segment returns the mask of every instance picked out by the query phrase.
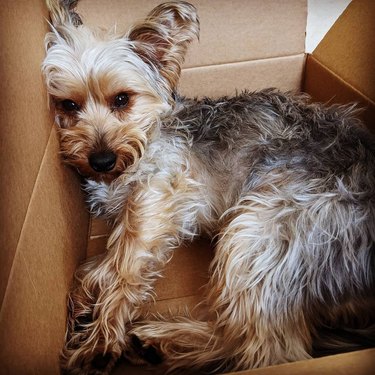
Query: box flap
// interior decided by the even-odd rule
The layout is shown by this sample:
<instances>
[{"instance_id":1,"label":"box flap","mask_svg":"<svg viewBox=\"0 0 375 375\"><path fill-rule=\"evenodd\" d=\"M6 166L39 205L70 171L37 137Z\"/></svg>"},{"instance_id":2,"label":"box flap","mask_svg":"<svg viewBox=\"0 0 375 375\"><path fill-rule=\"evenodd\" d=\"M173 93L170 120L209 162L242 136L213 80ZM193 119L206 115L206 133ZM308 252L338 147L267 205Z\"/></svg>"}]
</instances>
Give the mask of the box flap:
<instances>
[{"instance_id":1,"label":"box flap","mask_svg":"<svg viewBox=\"0 0 375 375\"><path fill-rule=\"evenodd\" d=\"M371 0L356 0L351 3L339 18L312 54L308 56L306 64L303 90L311 95L312 100L330 104L335 103L358 103L359 107L363 109L359 116L368 128L375 134L375 2Z\"/></svg>"},{"instance_id":2,"label":"box flap","mask_svg":"<svg viewBox=\"0 0 375 375\"><path fill-rule=\"evenodd\" d=\"M40 65L44 56L44 47L43 42L47 27L46 19L47 15L43 0L27 1L14 1L8 0L1 3L0 22L0 39L1 43L0 62L1 89L0 96L0 148L1 152L0 173L0 272L0 305L4 294L18 241L20 236L32 193L51 130L53 122L46 105L47 99L41 74Z\"/></svg>"},{"instance_id":3,"label":"box flap","mask_svg":"<svg viewBox=\"0 0 375 375\"><path fill-rule=\"evenodd\" d=\"M359 91L354 88L320 62L312 55L308 55L305 70L304 86L303 90L309 94L313 101L326 103L328 104L339 103L343 104L348 103L357 103L359 107L363 109L358 115L369 130L375 133L375 103L365 96Z\"/></svg>"},{"instance_id":4,"label":"box flap","mask_svg":"<svg viewBox=\"0 0 375 375\"><path fill-rule=\"evenodd\" d=\"M335 355L314 359L301 361L263 368L226 374L227 375L301 375L299 374L308 375L373 375L375 367L375 349L365 350Z\"/></svg>"},{"instance_id":5,"label":"box flap","mask_svg":"<svg viewBox=\"0 0 375 375\"><path fill-rule=\"evenodd\" d=\"M52 131L40 169L19 240L0 313L0 374L59 374L58 357L64 340L66 316L66 296L72 282L74 272L79 262L84 259L87 240L88 214L84 207L84 200L80 191L80 185L74 171L62 166L58 153L58 138L56 132Z\"/></svg>"},{"instance_id":6,"label":"box flap","mask_svg":"<svg viewBox=\"0 0 375 375\"><path fill-rule=\"evenodd\" d=\"M375 367L375 348L359 351L313 359L289 363L251 370L226 373L221 375L373 375ZM130 366L124 363L120 363L114 370L113 375L146 375L150 374L157 375L164 375L166 370L161 367L150 367ZM206 374L205 372L191 371L182 372L183 375L202 375Z\"/></svg>"},{"instance_id":7,"label":"box flap","mask_svg":"<svg viewBox=\"0 0 375 375\"><path fill-rule=\"evenodd\" d=\"M318 61L336 74L354 88L373 101L375 101L375 1L371 0L357 0L352 1L321 42L314 51L313 55Z\"/></svg>"}]
</instances>

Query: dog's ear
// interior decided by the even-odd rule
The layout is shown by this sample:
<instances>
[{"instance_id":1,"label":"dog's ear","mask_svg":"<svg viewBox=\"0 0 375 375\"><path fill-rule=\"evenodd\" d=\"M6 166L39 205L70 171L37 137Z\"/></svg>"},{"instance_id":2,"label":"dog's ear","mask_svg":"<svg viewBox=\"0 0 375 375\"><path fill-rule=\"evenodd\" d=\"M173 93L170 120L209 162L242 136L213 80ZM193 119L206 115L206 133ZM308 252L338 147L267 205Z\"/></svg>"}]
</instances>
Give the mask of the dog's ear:
<instances>
[{"instance_id":1,"label":"dog's ear","mask_svg":"<svg viewBox=\"0 0 375 375\"><path fill-rule=\"evenodd\" d=\"M66 41L69 37L69 31L73 28L80 26L83 23L80 17L74 10L79 0L46 0L46 4L49 11L50 17L50 24L52 32L47 35L46 42L46 48L47 50L53 45L64 40Z\"/></svg>"},{"instance_id":2,"label":"dog's ear","mask_svg":"<svg viewBox=\"0 0 375 375\"><path fill-rule=\"evenodd\" d=\"M65 25L65 26L69 25L78 26L82 24L82 20L79 16L74 10L79 0L46 0L46 4L48 8L50 14L51 22L54 27Z\"/></svg>"},{"instance_id":3,"label":"dog's ear","mask_svg":"<svg viewBox=\"0 0 375 375\"><path fill-rule=\"evenodd\" d=\"M169 83L172 90L176 87L181 71L181 67L184 59L188 44L196 38L199 38L199 22L196 10L194 6L186 2L171 2L162 4L153 9L144 21L132 27L128 34L128 38L134 42L136 51L144 61L157 66L163 76Z\"/></svg>"}]
</instances>

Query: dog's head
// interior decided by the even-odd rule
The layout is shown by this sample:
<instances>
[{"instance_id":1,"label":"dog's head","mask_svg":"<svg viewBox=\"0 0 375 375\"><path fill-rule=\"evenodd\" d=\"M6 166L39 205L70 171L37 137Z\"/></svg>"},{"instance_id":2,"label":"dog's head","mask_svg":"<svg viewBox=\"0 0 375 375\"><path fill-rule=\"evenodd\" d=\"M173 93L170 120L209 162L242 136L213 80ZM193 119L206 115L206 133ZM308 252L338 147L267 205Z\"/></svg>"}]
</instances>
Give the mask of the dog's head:
<instances>
[{"instance_id":1,"label":"dog's head","mask_svg":"<svg viewBox=\"0 0 375 375\"><path fill-rule=\"evenodd\" d=\"M113 32L93 31L82 25L79 17L71 8L77 2L73 0L47 0L51 16L51 32L46 35L46 48L47 54L42 67L48 91L56 112L56 122L59 127L61 138L61 152L65 161L78 169L81 174L96 180L111 181L130 168L135 168L150 140L157 136L160 119L172 110L174 102L174 94L179 78L187 46L198 35L199 25L195 8L186 2L172 2L160 5L153 10L143 22L135 25L124 35L117 35Z\"/></svg>"}]
</instances>

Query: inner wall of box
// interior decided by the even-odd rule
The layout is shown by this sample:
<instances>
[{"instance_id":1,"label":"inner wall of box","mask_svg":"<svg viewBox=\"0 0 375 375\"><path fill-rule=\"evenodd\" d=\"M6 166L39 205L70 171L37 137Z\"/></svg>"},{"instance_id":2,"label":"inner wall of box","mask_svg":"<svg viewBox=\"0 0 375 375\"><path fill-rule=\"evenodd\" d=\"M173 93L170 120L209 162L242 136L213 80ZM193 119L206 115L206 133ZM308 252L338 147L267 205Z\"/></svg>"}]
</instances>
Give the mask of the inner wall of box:
<instances>
[{"instance_id":1,"label":"inner wall of box","mask_svg":"<svg viewBox=\"0 0 375 375\"><path fill-rule=\"evenodd\" d=\"M44 0L37 0L29 2L16 2L4 7L0 24L5 60L1 67L4 79L1 104L3 120L5 124L1 148L8 157L2 180L2 223L4 236L0 236L0 243L5 251L1 252L0 297L4 296L0 317L0 362L5 373L58 373L58 353L62 346L65 327L66 293L71 284L74 271L84 256L91 256L105 251L109 229L102 221L90 220L90 229L86 230L88 222L78 179L74 171L62 166L58 156L58 138L45 103L45 93L40 75L40 63L44 57L43 40L47 27L45 21L47 17ZM281 1L201 0L192 2L197 6L201 20L201 41L192 44L185 63L180 86L183 94L191 96L213 96L230 95L243 89L253 90L271 86L286 90L299 90L304 71L307 78L303 86L318 101L331 101L334 94L337 101L358 100L370 109L364 113L372 124L375 117L374 95L363 89L361 82L371 89L374 75L374 48L359 50L373 45L374 26L373 17L375 3L368 1L364 8L361 0L351 3L365 14L350 13L352 18L344 24L352 39L349 51L355 51L352 56L365 58L355 66L340 55L348 49L348 40L342 41L345 30L338 28L335 34L331 32L335 47L331 60L323 60L327 48L313 58L309 56L305 70L304 44L307 8L306 1L296 0ZM202 240L186 248L178 249L157 286L157 311L164 312L170 308L174 311L182 306L193 306L200 299L201 287L205 282L212 251L209 242ZM141 19L160 0L107 0L105 9L101 0L80 0L78 11L87 25L107 27L117 23L119 29L126 30L134 19ZM350 73L350 83L343 81L345 71ZM338 69L339 62L344 70ZM139 368L133 373L139 375ZM88 232L88 245L85 237Z\"/></svg>"}]
</instances>

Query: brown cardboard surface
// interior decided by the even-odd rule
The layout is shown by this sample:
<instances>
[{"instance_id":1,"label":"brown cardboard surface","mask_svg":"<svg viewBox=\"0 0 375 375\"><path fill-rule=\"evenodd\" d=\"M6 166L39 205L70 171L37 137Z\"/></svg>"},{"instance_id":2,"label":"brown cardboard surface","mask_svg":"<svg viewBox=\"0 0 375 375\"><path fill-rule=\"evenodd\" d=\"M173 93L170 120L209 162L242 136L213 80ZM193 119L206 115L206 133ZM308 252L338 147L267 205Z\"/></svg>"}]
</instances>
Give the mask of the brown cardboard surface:
<instances>
[{"instance_id":1,"label":"brown cardboard surface","mask_svg":"<svg viewBox=\"0 0 375 375\"><path fill-rule=\"evenodd\" d=\"M151 306L149 311L152 313L162 314L166 314L167 316L171 314L179 315L184 314L188 311L190 312L194 312L194 308L202 301L202 293L204 285L203 280L206 281L206 279L202 278L202 285L200 288L196 288L195 291L196 293L198 290L198 294L194 294L187 296L160 300L156 300L155 304Z\"/></svg>"},{"instance_id":2,"label":"brown cardboard surface","mask_svg":"<svg viewBox=\"0 0 375 375\"><path fill-rule=\"evenodd\" d=\"M259 1L253 0L248 1L240 0L190 0L197 7L201 25L200 41L191 44L184 67L193 67L261 59L280 56L286 56L300 54L304 52L307 6L307 0L290 0L286 1L270 0ZM103 12L103 2L99 0L81 0L78 6L78 10L88 25L110 27L116 23L117 29L125 32L131 24L138 20L142 20L152 8L161 2L157 0L106 0L106 8Z\"/></svg>"},{"instance_id":3,"label":"brown cardboard surface","mask_svg":"<svg viewBox=\"0 0 375 375\"><path fill-rule=\"evenodd\" d=\"M301 375L299 374L308 375L350 375L373 375L375 372L375 348L366 350L330 356L280 365L261 369L257 369L225 374L227 375Z\"/></svg>"},{"instance_id":4,"label":"brown cardboard surface","mask_svg":"<svg viewBox=\"0 0 375 375\"><path fill-rule=\"evenodd\" d=\"M208 275L208 267L212 257L212 251L209 241L201 239L196 241L192 244L187 245L175 250L172 259L166 267L163 278L158 280L156 287L156 301L192 296L202 294L201 288L206 283Z\"/></svg>"},{"instance_id":5,"label":"brown cardboard surface","mask_svg":"<svg viewBox=\"0 0 375 375\"><path fill-rule=\"evenodd\" d=\"M88 241L86 255L87 258L92 257L98 255L102 253L106 250L106 245L110 231L111 231L110 226L105 220L99 218L91 217L90 222L88 234Z\"/></svg>"},{"instance_id":6,"label":"brown cardboard surface","mask_svg":"<svg viewBox=\"0 0 375 375\"><path fill-rule=\"evenodd\" d=\"M88 258L101 254L106 251L106 246L108 238L108 236L106 235L102 235L98 236L91 236L89 239L87 246L86 257Z\"/></svg>"},{"instance_id":7,"label":"brown cardboard surface","mask_svg":"<svg viewBox=\"0 0 375 375\"><path fill-rule=\"evenodd\" d=\"M329 69L339 76L346 82L371 100L375 101L375 2L372 0L356 0L351 3L318 46L313 53L314 57Z\"/></svg>"},{"instance_id":8,"label":"brown cardboard surface","mask_svg":"<svg viewBox=\"0 0 375 375\"><path fill-rule=\"evenodd\" d=\"M373 375L375 372L375 349L365 350L320 358L302 361L264 368L237 372L226 373L225 375ZM114 371L114 375L164 375L163 370L153 366L145 367L135 366L124 363L120 363ZM186 373L184 372L180 375L204 375L200 372L194 372Z\"/></svg>"},{"instance_id":9,"label":"brown cardboard surface","mask_svg":"<svg viewBox=\"0 0 375 375\"><path fill-rule=\"evenodd\" d=\"M59 159L57 133L53 131L49 140L30 202L20 238L18 244L14 262L0 314L0 374L49 374L58 373L58 354L61 348L65 330L66 304L66 293L71 284L74 271L80 261L84 258L87 243L86 234L88 226L88 215L84 207L78 180L74 172L62 166Z\"/></svg>"},{"instance_id":10,"label":"brown cardboard surface","mask_svg":"<svg viewBox=\"0 0 375 375\"><path fill-rule=\"evenodd\" d=\"M51 118L46 105L47 101L40 71L40 64L44 55L43 39L47 28L45 21L46 12L42 0L31 1L27 0L14 1L10 0L1 1L0 24L0 78L1 82L0 103L0 207L0 305L4 295L18 240L20 235L30 199L47 142L52 126Z\"/></svg>"},{"instance_id":11,"label":"brown cardboard surface","mask_svg":"<svg viewBox=\"0 0 375 375\"><path fill-rule=\"evenodd\" d=\"M261 89L267 87L276 87L285 91L299 91L301 88L301 83L305 57L302 53L301 55L283 57L229 64L215 65L204 67L190 68L183 70L180 87L181 93L187 96L205 96L218 97L224 95L232 95L245 89L252 90Z\"/></svg>"},{"instance_id":12,"label":"brown cardboard surface","mask_svg":"<svg viewBox=\"0 0 375 375\"><path fill-rule=\"evenodd\" d=\"M329 69L316 59L313 55L309 55L306 62L304 86L303 90L311 95L313 101L327 103L358 103L358 106L364 110L359 115L359 116L367 127L375 134L375 101L371 100L345 81L335 73Z\"/></svg>"},{"instance_id":13,"label":"brown cardboard surface","mask_svg":"<svg viewBox=\"0 0 375 375\"><path fill-rule=\"evenodd\" d=\"M91 218L90 223L90 236L95 236L108 235L108 234L110 231L110 226L105 220L98 218Z\"/></svg>"}]
</instances>

